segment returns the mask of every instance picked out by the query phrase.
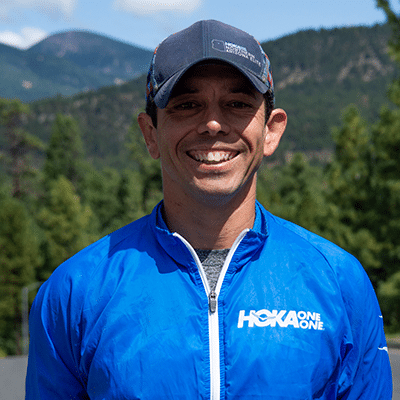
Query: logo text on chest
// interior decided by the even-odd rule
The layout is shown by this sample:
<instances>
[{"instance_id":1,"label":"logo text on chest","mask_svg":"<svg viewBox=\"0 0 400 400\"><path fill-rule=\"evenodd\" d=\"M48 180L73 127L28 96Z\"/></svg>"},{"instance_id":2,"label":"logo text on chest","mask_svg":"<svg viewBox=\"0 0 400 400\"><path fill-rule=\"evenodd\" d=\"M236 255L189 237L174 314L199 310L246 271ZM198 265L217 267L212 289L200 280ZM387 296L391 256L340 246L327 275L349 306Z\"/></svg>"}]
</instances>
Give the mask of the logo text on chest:
<instances>
[{"instance_id":1,"label":"logo text on chest","mask_svg":"<svg viewBox=\"0 0 400 400\"><path fill-rule=\"evenodd\" d=\"M245 310L241 310L240 309L237 328L243 328L246 323L249 328L256 326L259 327L276 327L278 326L284 328L292 327L295 328L317 330L324 330L323 322L321 321L321 317L319 313L307 311L281 310L269 310L263 309L258 311L252 310L247 314Z\"/></svg>"}]
</instances>

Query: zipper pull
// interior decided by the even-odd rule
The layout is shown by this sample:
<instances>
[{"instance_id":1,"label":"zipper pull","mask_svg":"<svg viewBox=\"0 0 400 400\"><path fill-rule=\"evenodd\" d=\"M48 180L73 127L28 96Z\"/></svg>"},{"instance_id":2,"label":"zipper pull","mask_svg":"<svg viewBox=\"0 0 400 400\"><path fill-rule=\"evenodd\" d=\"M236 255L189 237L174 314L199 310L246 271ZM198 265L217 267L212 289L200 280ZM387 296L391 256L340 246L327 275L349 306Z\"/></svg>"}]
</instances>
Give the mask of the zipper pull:
<instances>
[{"instance_id":1,"label":"zipper pull","mask_svg":"<svg viewBox=\"0 0 400 400\"><path fill-rule=\"evenodd\" d=\"M209 307L210 313L214 313L216 311L217 305L217 295L215 291L211 291L209 295Z\"/></svg>"}]
</instances>

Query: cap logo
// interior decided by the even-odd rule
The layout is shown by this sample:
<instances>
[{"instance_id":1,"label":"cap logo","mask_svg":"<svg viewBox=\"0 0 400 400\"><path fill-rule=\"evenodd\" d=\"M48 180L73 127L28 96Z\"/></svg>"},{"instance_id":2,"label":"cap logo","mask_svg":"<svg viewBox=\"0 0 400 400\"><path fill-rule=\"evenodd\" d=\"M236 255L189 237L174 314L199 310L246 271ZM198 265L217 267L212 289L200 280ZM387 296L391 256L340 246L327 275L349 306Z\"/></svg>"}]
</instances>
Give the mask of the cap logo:
<instances>
[{"instance_id":1,"label":"cap logo","mask_svg":"<svg viewBox=\"0 0 400 400\"><path fill-rule=\"evenodd\" d=\"M211 42L212 44L212 48L215 50L240 56L246 58L260 67L261 67L261 63L257 60L255 56L249 52L248 51L245 47L232 43L221 40L215 39L214 38Z\"/></svg>"}]
</instances>

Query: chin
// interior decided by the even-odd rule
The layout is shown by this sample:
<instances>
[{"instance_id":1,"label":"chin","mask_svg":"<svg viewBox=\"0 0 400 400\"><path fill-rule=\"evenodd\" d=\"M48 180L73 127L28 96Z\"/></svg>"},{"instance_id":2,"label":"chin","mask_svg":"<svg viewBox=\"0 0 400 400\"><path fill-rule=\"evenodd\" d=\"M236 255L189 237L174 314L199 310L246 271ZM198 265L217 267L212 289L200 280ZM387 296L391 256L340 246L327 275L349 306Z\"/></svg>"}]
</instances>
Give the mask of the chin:
<instances>
[{"instance_id":1,"label":"chin","mask_svg":"<svg viewBox=\"0 0 400 400\"><path fill-rule=\"evenodd\" d=\"M216 186L197 187L195 197L197 197L198 201L204 204L211 206L225 206L230 203L243 202L247 196L251 195L250 194L249 190L243 187L239 188L231 188L227 189L226 187L221 191L221 185Z\"/></svg>"}]
</instances>

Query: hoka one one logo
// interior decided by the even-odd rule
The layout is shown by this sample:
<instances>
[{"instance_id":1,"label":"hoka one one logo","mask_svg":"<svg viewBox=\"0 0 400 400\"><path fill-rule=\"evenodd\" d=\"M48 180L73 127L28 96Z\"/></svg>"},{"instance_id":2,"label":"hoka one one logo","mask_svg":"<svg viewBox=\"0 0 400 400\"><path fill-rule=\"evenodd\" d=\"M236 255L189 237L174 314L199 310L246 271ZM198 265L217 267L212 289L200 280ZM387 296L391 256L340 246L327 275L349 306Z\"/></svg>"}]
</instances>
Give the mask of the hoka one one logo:
<instances>
[{"instance_id":1,"label":"hoka one one logo","mask_svg":"<svg viewBox=\"0 0 400 400\"><path fill-rule=\"evenodd\" d=\"M306 311L296 311L292 310L288 311L284 310L279 311L275 309L271 311L264 309L258 311L252 310L246 315L246 310L240 310L237 328L243 328L244 324L246 323L248 327L268 327L266 326L275 327L277 326L285 328L291 327L295 328L317 330L324 330L323 324L319 313Z\"/></svg>"}]
</instances>

